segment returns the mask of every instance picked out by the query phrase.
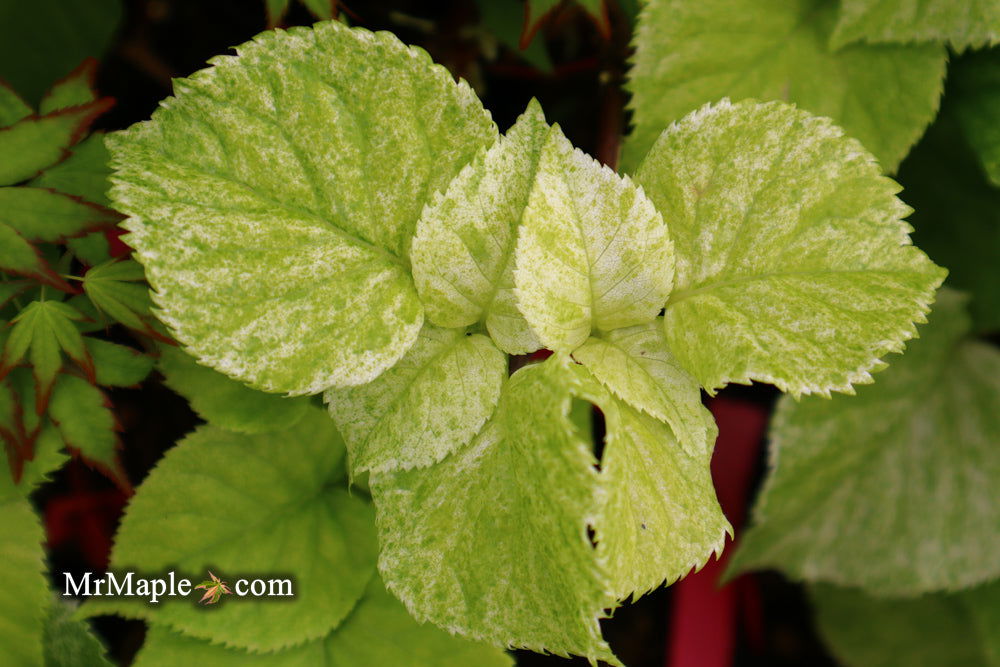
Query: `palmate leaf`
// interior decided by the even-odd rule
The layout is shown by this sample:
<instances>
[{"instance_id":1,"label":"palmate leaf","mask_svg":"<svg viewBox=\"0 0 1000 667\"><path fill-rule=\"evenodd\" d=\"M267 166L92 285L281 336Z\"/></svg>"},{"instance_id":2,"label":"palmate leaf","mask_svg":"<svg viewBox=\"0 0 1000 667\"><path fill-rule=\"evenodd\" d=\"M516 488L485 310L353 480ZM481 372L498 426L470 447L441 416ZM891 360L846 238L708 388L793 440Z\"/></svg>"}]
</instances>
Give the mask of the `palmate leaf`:
<instances>
[{"instance_id":1,"label":"palmate leaf","mask_svg":"<svg viewBox=\"0 0 1000 667\"><path fill-rule=\"evenodd\" d=\"M150 321L151 302L148 288L144 282L145 274L141 265L131 260L122 260L111 259L103 264L93 267L84 275L83 290L97 311L130 328L158 337Z\"/></svg>"},{"instance_id":2,"label":"palmate leaf","mask_svg":"<svg viewBox=\"0 0 1000 667\"><path fill-rule=\"evenodd\" d=\"M569 353L581 345L593 331L608 331L654 320L669 295L673 276L673 249L663 220L647 196L626 177L621 177L572 146L557 127L550 132L541 153L536 180L526 209L516 251L515 290L518 306L545 347Z\"/></svg>"},{"instance_id":3,"label":"palmate leaf","mask_svg":"<svg viewBox=\"0 0 1000 667\"><path fill-rule=\"evenodd\" d=\"M855 586L880 595L907 595L968 587L1000 576L1000 560L996 557L1000 508L992 499L1000 485L1000 412L1000 352L986 344L962 339L970 324L959 297L943 291L929 321L907 352L870 387L860 388L857 396L780 402L771 430L772 470L754 510L754 526L745 534L732 566L736 568L777 567L793 578Z\"/></svg>"},{"instance_id":4,"label":"palmate leaf","mask_svg":"<svg viewBox=\"0 0 1000 667\"><path fill-rule=\"evenodd\" d=\"M256 391L210 368L200 365L189 355L173 346L161 345L158 368L163 373L167 386L188 400L195 412L209 423L227 430L243 433L259 433L284 430L291 427L305 415L309 406L309 399L304 397L290 398Z\"/></svg>"},{"instance_id":5,"label":"palmate leaf","mask_svg":"<svg viewBox=\"0 0 1000 667\"><path fill-rule=\"evenodd\" d=\"M831 37L831 46L836 49L855 41L863 41L874 44L887 43L907 44L917 42L946 42L955 49L978 48L1000 42L1000 4L992 0L965 0L958 2L947 0L842 0L840 7L838 21Z\"/></svg>"},{"instance_id":6,"label":"palmate leaf","mask_svg":"<svg viewBox=\"0 0 1000 667\"><path fill-rule=\"evenodd\" d=\"M950 595L934 594L912 599L873 598L853 589L845 589L820 584L811 588L810 597L816 612L818 628L835 656L848 667L881 667L895 665L911 667L995 667L1000 664L1000 584L992 584Z\"/></svg>"},{"instance_id":7,"label":"palmate leaf","mask_svg":"<svg viewBox=\"0 0 1000 667\"><path fill-rule=\"evenodd\" d=\"M818 115L829 116L878 158L885 171L893 171L936 114L945 71L946 51L942 45L928 44L871 46L863 44L832 50L828 42L836 17L837 3L818 0L652 0L644 4L637 26L635 64L629 78L635 129L625 144L623 167L631 172L669 123L680 120L684 115L720 98L788 101Z\"/></svg>"},{"instance_id":8,"label":"palmate leaf","mask_svg":"<svg viewBox=\"0 0 1000 667\"><path fill-rule=\"evenodd\" d=\"M664 324L669 346L680 363L710 392L730 382L767 381L792 394L850 392L853 384L871 382L870 372L884 366L879 357L902 350L904 341L913 336L946 272L909 243L909 227L902 219L910 210L894 196L900 186L882 176L870 154L828 121L780 103L721 102L692 114L663 134L635 175L669 224L677 258L675 286L666 307Z\"/></svg>"},{"instance_id":9,"label":"palmate leaf","mask_svg":"<svg viewBox=\"0 0 1000 667\"><path fill-rule=\"evenodd\" d=\"M154 608L139 600L120 598L83 605L87 614L114 613L144 618L190 636L255 652L275 651L322 638L348 615L374 573L376 546L371 505L335 483L344 477L344 447L329 417L319 408L312 407L290 430L247 436L209 426L201 427L169 452L132 498L117 535L111 561L112 568L153 572L175 567L184 573L203 574L207 568L222 574L285 573L294 578L295 604L265 603L227 598L207 612L192 605L188 599L166 600Z\"/></svg>"},{"instance_id":10,"label":"palmate leaf","mask_svg":"<svg viewBox=\"0 0 1000 667\"><path fill-rule=\"evenodd\" d=\"M504 137L464 168L443 193L435 197L425 210L417 225L411 253L415 283L429 320L438 326L461 327L483 321L498 347L511 354L523 354L537 350L541 345L518 310L514 294L514 253L518 231L536 175L540 154L550 130L539 104L534 99Z\"/></svg>"},{"instance_id":11,"label":"palmate leaf","mask_svg":"<svg viewBox=\"0 0 1000 667\"><path fill-rule=\"evenodd\" d=\"M70 154L66 159L47 169L31 182L32 186L50 189L76 196L106 207L110 203L107 197L108 177L111 173L108 164L109 154L105 144L105 135L100 132L96 132L70 149Z\"/></svg>"},{"instance_id":12,"label":"palmate leaf","mask_svg":"<svg viewBox=\"0 0 1000 667\"><path fill-rule=\"evenodd\" d=\"M176 83L176 93L146 122L108 138L116 173L111 195L117 208L130 215L128 240L146 267L164 321L201 362L263 390L301 394L368 382L399 360L418 335L424 314L407 267L410 238L425 202L497 136L495 126L467 84L457 84L421 50L407 48L389 33L372 33L331 22L306 29L267 33L236 49L240 56L215 58L214 66Z\"/></svg>"},{"instance_id":13,"label":"palmate leaf","mask_svg":"<svg viewBox=\"0 0 1000 667\"><path fill-rule=\"evenodd\" d=\"M408 615L404 607L385 590L379 578L375 576L371 580L364 595L343 623L323 638L275 653L253 654L220 646L171 631L163 625L153 624L135 663L136 667L172 667L179 664L198 663L221 667L340 667L374 665L401 665L447 667L464 667L471 665L486 667L510 667L512 660L500 650L455 637L429 624L419 624Z\"/></svg>"},{"instance_id":14,"label":"palmate leaf","mask_svg":"<svg viewBox=\"0 0 1000 667\"><path fill-rule=\"evenodd\" d=\"M711 432L701 441L682 448L669 427L613 398L585 368L558 354L546 362L521 369L509 379L495 413L472 443L429 468L373 474L371 484L379 515L380 569L390 589L400 597L415 617L490 643L579 655L618 664L601 635L597 620L629 595L638 596L703 564L721 546L729 527L714 496L708 467L716 430L703 410L703 431ZM581 431L573 401L597 405L606 416L608 433L602 461L594 459L589 428ZM587 531L594 530L595 548Z\"/></svg>"},{"instance_id":15,"label":"palmate leaf","mask_svg":"<svg viewBox=\"0 0 1000 667\"><path fill-rule=\"evenodd\" d=\"M432 464L469 442L494 410L507 372L507 357L484 335L467 333L462 329L442 329L426 324L417 341L400 362L371 383L354 388L328 390L325 395L331 413L348 446L352 474L375 470L404 469Z\"/></svg>"},{"instance_id":16,"label":"palmate leaf","mask_svg":"<svg viewBox=\"0 0 1000 667\"><path fill-rule=\"evenodd\" d=\"M0 372L5 374L27 356L30 361L37 384L39 410L43 412L57 375L62 366L62 352L74 360L90 378L94 377L93 361L74 322L84 318L81 313L68 304L57 301L31 301L12 322L12 328L0 356Z\"/></svg>"}]
</instances>

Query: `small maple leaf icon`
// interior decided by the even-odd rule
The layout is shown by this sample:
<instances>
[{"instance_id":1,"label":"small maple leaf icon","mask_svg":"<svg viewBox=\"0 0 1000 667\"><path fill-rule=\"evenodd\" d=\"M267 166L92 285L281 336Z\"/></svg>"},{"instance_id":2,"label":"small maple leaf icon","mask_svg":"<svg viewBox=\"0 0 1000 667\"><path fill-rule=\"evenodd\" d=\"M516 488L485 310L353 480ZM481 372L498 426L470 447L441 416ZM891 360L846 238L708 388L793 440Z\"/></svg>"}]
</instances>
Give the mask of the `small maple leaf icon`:
<instances>
[{"instance_id":1,"label":"small maple leaf icon","mask_svg":"<svg viewBox=\"0 0 1000 667\"><path fill-rule=\"evenodd\" d=\"M223 594L232 594L232 592L226 583L222 581L209 570L210 580L205 580L194 588L198 589L205 589L206 591L199 602L207 604L212 604L217 603Z\"/></svg>"}]
</instances>

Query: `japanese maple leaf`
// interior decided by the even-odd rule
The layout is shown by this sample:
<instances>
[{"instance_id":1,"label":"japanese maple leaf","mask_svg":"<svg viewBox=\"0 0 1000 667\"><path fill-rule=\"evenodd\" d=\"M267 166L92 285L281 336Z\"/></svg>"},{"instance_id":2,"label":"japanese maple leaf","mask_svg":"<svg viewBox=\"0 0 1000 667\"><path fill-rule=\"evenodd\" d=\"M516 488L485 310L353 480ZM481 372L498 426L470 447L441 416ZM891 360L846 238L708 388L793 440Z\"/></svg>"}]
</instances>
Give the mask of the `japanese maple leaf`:
<instances>
[{"instance_id":1,"label":"japanese maple leaf","mask_svg":"<svg viewBox=\"0 0 1000 667\"><path fill-rule=\"evenodd\" d=\"M205 589L206 591L199 602L207 604L212 604L217 603L223 594L232 594L232 592L226 583L222 581L209 570L210 580L205 580L194 588L199 589Z\"/></svg>"}]
</instances>

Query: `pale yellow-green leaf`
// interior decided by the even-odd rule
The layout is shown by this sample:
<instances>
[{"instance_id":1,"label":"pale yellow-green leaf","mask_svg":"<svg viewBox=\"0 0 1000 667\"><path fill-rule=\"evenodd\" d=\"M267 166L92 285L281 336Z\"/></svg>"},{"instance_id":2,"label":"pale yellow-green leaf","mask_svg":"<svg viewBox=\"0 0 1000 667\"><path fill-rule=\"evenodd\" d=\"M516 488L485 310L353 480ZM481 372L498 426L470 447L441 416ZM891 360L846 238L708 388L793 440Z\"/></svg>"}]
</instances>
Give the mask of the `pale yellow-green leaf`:
<instances>
[{"instance_id":1,"label":"pale yellow-green leaf","mask_svg":"<svg viewBox=\"0 0 1000 667\"><path fill-rule=\"evenodd\" d=\"M325 395L330 411L347 444L353 474L371 470L384 470L428 466L468 443L480 429L494 409L507 373L507 358L486 336L466 333L465 329L443 329L426 324L417 341L402 360L371 383L352 388L328 390Z\"/></svg>"},{"instance_id":2,"label":"pale yellow-green leaf","mask_svg":"<svg viewBox=\"0 0 1000 667\"><path fill-rule=\"evenodd\" d=\"M901 219L911 211L895 196L900 186L881 175L873 157L832 123L783 103L723 102L701 108L663 134L635 175L669 224L677 255L675 287L666 306L664 322L669 347L683 366L710 392L732 382L765 381L793 394L851 392L852 385L871 382L871 372L885 366L880 357L901 350L921 321L946 273L910 243L908 224Z\"/></svg>"},{"instance_id":3,"label":"pale yellow-green leaf","mask_svg":"<svg viewBox=\"0 0 1000 667\"><path fill-rule=\"evenodd\" d=\"M236 49L238 55L214 58L213 66L175 83L175 96L164 101L149 121L108 137L114 173L110 199L127 216L128 240L145 266L161 318L201 362L264 391L304 394L370 381L401 358L421 330L423 312L408 269L408 245L422 208L479 150L494 143L497 129L473 92L418 49L405 47L395 36L326 22L310 28L267 32Z\"/></svg>"},{"instance_id":4,"label":"pale yellow-green leaf","mask_svg":"<svg viewBox=\"0 0 1000 667\"><path fill-rule=\"evenodd\" d=\"M503 138L465 167L444 192L434 198L417 224L412 250L414 280L429 319L439 326L460 327L484 321L491 336L500 348L511 354L524 354L542 347L517 308L513 288L514 251L519 228L535 177L540 154L549 130L540 106L534 101Z\"/></svg>"},{"instance_id":5,"label":"pale yellow-green leaf","mask_svg":"<svg viewBox=\"0 0 1000 667\"><path fill-rule=\"evenodd\" d=\"M943 291L918 339L872 386L859 389L856 397L785 399L780 403L771 428L771 471L754 510L754 525L743 537L732 565L739 569L774 567L797 579L860 587L876 595L908 595L965 588L1000 577L1000 560L997 556L1000 506L996 501L1000 478L1000 352L985 343L964 339L970 323L962 301L953 292Z\"/></svg>"},{"instance_id":6,"label":"pale yellow-green leaf","mask_svg":"<svg viewBox=\"0 0 1000 667\"><path fill-rule=\"evenodd\" d=\"M652 321L663 307L672 285L674 256L666 225L648 197L627 177L621 177L571 145L558 127L553 127L543 148L516 251L515 288L518 306L542 343L548 348L569 353L584 343L593 331L606 331Z\"/></svg>"}]
</instances>

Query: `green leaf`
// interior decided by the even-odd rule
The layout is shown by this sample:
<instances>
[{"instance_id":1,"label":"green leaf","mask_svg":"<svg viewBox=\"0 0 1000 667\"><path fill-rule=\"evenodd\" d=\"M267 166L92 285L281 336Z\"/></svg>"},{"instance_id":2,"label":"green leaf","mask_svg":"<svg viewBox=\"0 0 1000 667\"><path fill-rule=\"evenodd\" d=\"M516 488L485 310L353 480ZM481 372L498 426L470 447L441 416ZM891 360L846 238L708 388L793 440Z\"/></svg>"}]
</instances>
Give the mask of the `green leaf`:
<instances>
[{"instance_id":1,"label":"green leaf","mask_svg":"<svg viewBox=\"0 0 1000 667\"><path fill-rule=\"evenodd\" d=\"M85 293L99 311L130 328L146 332L151 331L151 324L145 320L150 316L151 302L147 286L141 282L145 277L142 267L134 261L128 260L121 261L113 259L92 268L84 275L83 286Z\"/></svg>"},{"instance_id":2,"label":"green leaf","mask_svg":"<svg viewBox=\"0 0 1000 667\"><path fill-rule=\"evenodd\" d=\"M873 44L888 43L945 42L958 51L995 44L1000 40L1000 5L994 0L964 0L960 3L949 0L842 0L839 12L839 19L831 37L831 47L837 49L854 41L864 41Z\"/></svg>"},{"instance_id":3,"label":"green leaf","mask_svg":"<svg viewBox=\"0 0 1000 667\"><path fill-rule=\"evenodd\" d=\"M573 353L574 358L582 364L614 395L634 408L670 425L676 439L688 453L703 451L708 434L701 402L700 388L696 380L681 367L670 350L664 333L661 318L654 322L613 331L600 338L591 338Z\"/></svg>"},{"instance_id":4,"label":"green leaf","mask_svg":"<svg viewBox=\"0 0 1000 667\"><path fill-rule=\"evenodd\" d=\"M116 432L119 428L107 397L100 389L76 376L62 374L54 387L48 412L63 438L67 447L78 453L87 461L110 476L113 480L124 488L129 488L129 481L118 459L117 451L120 445Z\"/></svg>"},{"instance_id":5,"label":"green leaf","mask_svg":"<svg viewBox=\"0 0 1000 667\"><path fill-rule=\"evenodd\" d=\"M46 580L43 548L44 534L41 526L27 499L16 497L0 501L0 578L5 584L0 588L0 642L7 665L41 665L43 657L42 637L43 625L50 599Z\"/></svg>"},{"instance_id":6,"label":"green leaf","mask_svg":"<svg viewBox=\"0 0 1000 667\"><path fill-rule=\"evenodd\" d=\"M28 241L56 242L100 228L112 228L120 217L113 211L52 190L33 187L1 187L0 192L0 220L17 231Z\"/></svg>"},{"instance_id":7,"label":"green leaf","mask_svg":"<svg viewBox=\"0 0 1000 667\"><path fill-rule=\"evenodd\" d=\"M1000 664L1000 655L990 652L1000 639L1000 625L982 623L992 611L994 621L1000 606L1000 586L995 584L956 595L927 595L912 599L885 599L870 597L859 591L824 585L813 586L810 596L815 608L819 630L834 654L842 663L851 667L888 667L896 664L911 667L994 667Z\"/></svg>"},{"instance_id":8,"label":"green leaf","mask_svg":"<svg viewBox=\"0 0 1000 667\"><path fill-rule=\"evenodd\" d=\"M97 384L105 386L126 387L134 387L144 380L155 364L155 360L150 356L130 347L90 337L84 337L84 343L94 364Z\"/></svg>"},{"instance_id":9,"label":"green leaf","mask_svg":"<svg viewBox=\"0 0 1000 667\"><path fill-rule=\"evenodd\" d=\"M32 115L33 111L15 91L2 81L0 81L0 129L13 124L26 117Z\"/></svg>"},{"instance_id":10,"label":"green leaf","mask_svg":"<svg viewBox=\"0 0 1000 667\"><path fill-rule=\"evenodd\" d=\"M378 565L389 589L399 597L418 621L429 621L457 633L492 644L552 652L557 655L575 654L619 664L602 638L598 621L615 603L608 574L600 567L587 531L589 521L600 511L602 496L590 443L580 438L569 419L574 377L567 370L568 360L557 355L543 364L523 367L509 379L494 415L471 444L429 468L372 474L371 485L377 508L381 551Z\"/></svg>"},{"instance_id":11,"label":"green leaf","mask_svg":"<svg viewBox=\"0 0 1000 667\"><path fill-rule=\"evenodd\" d=\"M75 107L41 117L31 116L0 130L0 185L11 185L34 177L41 171L65 157L70 147L85 136L90 124L110 107L112 101L105 99L87 105Z\"/></svg>"},{"instance_id":12,"label":"green leaf","mask_svg":"<svg viewBox=\"0 0 1000 667\"><path fill-rule=\"evenodd\" d=\"M859 389L857 397L781 401L771 427L771 472L754 510L754 526L744 535L733 568L777 567L793 578L855 586L880 595L907 595L968 587L1000 576L1000 560L988 555L997 552L997 533L989 527L1000 525L1000 505L986 500L1000 487L1000 412L1000 352L986 344L963 339L970 322L956 294L943 291L928 323L904 355L871 386Z\"/></svg>"},{"instance_id":13,"label":"green leaf","mask_svg":"<svg viewBox=\"0 0 1000 667\"><path fill-rule=\"evenodd\" d=\"M527 109L503 138L465 167L443 193L434 197L418 223L412 249L414 281L430 321L443 327L463 327L482 321L499 347L510 354L524 354L542 347L517 308L514 293L514 252L518 231L535 178L540 154L550 129L537 102L532 100Z\"/></svg>"},{"instance_id":14,"label":"green leaf","mask_svg":"<svg viewBox=\"0 0 1000 667\"><path fill-rule=\"evenodd\" d=\"M42 257L35 247L23 238L16 230L0 221L0 270L37 280L43 283L57 288L72 291L69 286L49 265Z\"/></svg>"},{"instance_id":15,"label":"green leaf","mask_svg":"<svg viewBox=\"0 0 1000 667\"><path fill-rule=\"evenodd\" d=\"M156 572L171 568L203 576L207 568L225 578L226 573L285 573L294 580L294 604L233 599L231 595L210 611L192 605L190 599L166 600L155 608L136 600L115 599L113 610L139 615L194 637L258 653L279 650L324 637L348 615L373 575L376 546L371 505L334 483L343 478L344 447L329 417L321 409L310 407L305 417L286 431L256 435L240 435L209 426L200 428L179 443L150 474L131 501L119 529L112 557L113 568Z\"/></svg>"},{"instance_id":16,"label":"green leaf","mask_svg":"<svg viewBox=\"0 0 1000 667\"><path fill-rule=\"evenodd\" d=\"M32 182L32 186L48 188L79 197L106 207L110 203L107 197L108 179L110 172L108 151L105 145L103 133L95 133L72 148L68 157L61 162L47 169Z\"/></svg>"},{"instance_id":17,"label":"green leaf","mask_svg":"<svg viewBox=\"0 0 1000 667\"><path fill-rule=\"evenodd\" d=\"M309 408L309 398L289 398L256 391L209 368L199 364L189 355L173 346L163 345L159 347L161 356L158 368L164 375L166 385L187 399L195 411L209 423L231 431L246 433L259 433L283 430L291 427L303 417Z\"/></svg>"},{"instance_id":18,"label":"green leaf","mask_svg":"<svg viewBox=\"0 0 1000 667\"><path fill-rule=\"evenodd\" d=\"M466 444L475 436L492 413L507 375L507 359L485 335L467 333L462 329L442 329L426 324L417 341L400 362L370 383L355 388L328 390L325 395L330 411L348 446L352 473L422 467L435 463Z\"/></svg>"},{"instance_id":19,"label":"green leaf","mask_svg":"<svg viewBox=\"0 0 1000 667\"><path fill-rule=\"evenodd\" d=\"M945 71L946 52L943 46L932 44L878 46L856 45L833 51L828 44L838 5L821 0L651 0L644 5L637 27L635 64L629 80L635 129L626 143L623 166L631 171L667 125L719 98L789 101L808 111L831 118L876 155L885 171L892 172L936 114Z\"/></svg>"},{"instance_id":20,"label":"green leaf","mask_svg":"<svg viewBox=\"0 0 1000 667\"><path fill-rule=\"evenodd\" d=\"M524 218L516 253L515 288L519 308L542 343L550 349L570 352L585 342L593 330L605 331L652 321L662 308L670 292L674 266L673 249L663 220L642 190L572 146L559 130L554 127L542 150L537 175Z\"/></svg>"},{"instance_id":21,"label":"green leaf","mask_svg":"<svg viewBox=\"0 0 1000 667\"><path fill-rule=\"evenodd\" d=\"M98 61L93 58L86 58L83 62L65 77L56 82L41 100L39 107L39 113L45 115L66 108L88 104L96 101L97 95L94 89L94 81L97 73Z\"/></svg>"},{"instance_id":22,"label":"green leaf","mask_svg":"<svg viewBox=\"0 0 1000 667\"><path fill-rule=\"evenodd\" d=\"M420 625L409 616L403 606L386 592L378 576L372 578L364 596L344 622L322 639L280 652L268 654L252 654L220 646L172 632L161 625L153 625L135 662L135 667L172 667L179 664L208 664L214 667L329 667L400 665L419 667L465 667L469 665L484 667L510 667L513 661L501 651L451 636L444 631L427 624Z\"/></svg>"},{"instance_id":23,"label":"green leaf","mask_svg":"<svg viewBox=\"0 0 1000 667\"><path fill-rule=\"evenodd\" d=\"M30 2L5 2L0 19L0 79L4 79L33 103L38 101L50 83L75 67L87 57L100 57L116 32L122 13L122 0L34 0Z\"/></svg>"},{"instance_id":24,"label":"green leaf","mask_svg":"<svg viewBox=\"0 0 1000 667\"><path fill-rule=\"evenodd\" d=\"M62 351L75 361L90 377L94 376L93 362L83 342L83 338L73 322L84 317L77 310L65 303L50 300L46 301L34 301L24 308L12 322L13 326L6 341L0 361L0 372L6 373L30 352L29 357L38 386L39 403L44 407L57 374L62 366Z\"/></svg>"},{"instance_id":25,"label":"green leaf","mask_svg":"<svg viewBox=\"0 0 1000 667\"><path fill-rule=\"evenodd\" d=\"M57 599L51 605L44 629L44 667L111 667L112 663L106 659L104 646L94 635L86 622L74 619L75 605L63 603Z\"/></svg>"},{"instance_id":26,"label":"green leaf","mask_svg":"<svg viewBox=\"0 0 1000 667\"><path fill-rule=\"evenodd\" d=\"M479 24L483 29L511 52L543 73L553 72L553 64L543 40L532 40L525 48L521 47L521 38L524 28L523 12L511 11L511 0L475 0L479 18ZM481 47L488 60L492 60L496 55L493 51L496 47L488 42Z\"/></svg>"},{"instance_id":27,"label":"green leaf","mask_svg":"<svg viewBox=\"0 0 1000 667\"><path fill-rule=\"evenodd\" d=\"M408 244L423 207L482 148L496 141L496 128L467 84L458 83L420 49L407 48L389 33L374 33L329 22L305 29L266 33L237 49L238 57L216 57L214 66L175 84L177 95L153 114L153 119L108 138L116 170L111 196L117 208L130 215L128 240L147 269L163 319L199 361L262 390L303 394L368 382L398 361L417 337L424 315L407 267Z\"/></svg>"},{"instance_id":28,"label":"green leaf","mask_svg":"<svg viewBox=\"0 0 1000 667\"><path fill-rule=\"evenodd\" d=\"M885 366L879 357L903 350L904 342L915 334L914 322L921 322L945 273L909 242L910 227L901 220L910 210L894 196L900 186L881 175L871 155L827 120L782 103L722 102L691 115L662 135L635 175L669 224L678 257L674 290L666 307L664 322L669 346L683 366L710 392L730 382L766 381L792 394L850 392L853 385L871 382L871 372Z\"/></svg>"}]
</instances>

